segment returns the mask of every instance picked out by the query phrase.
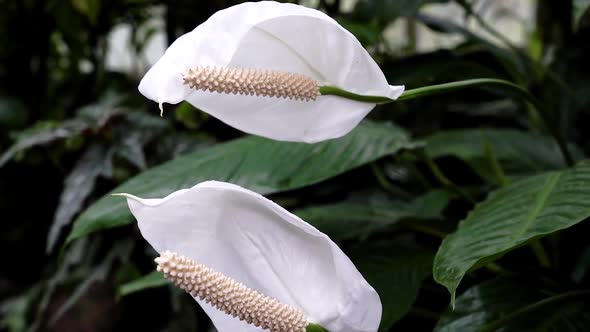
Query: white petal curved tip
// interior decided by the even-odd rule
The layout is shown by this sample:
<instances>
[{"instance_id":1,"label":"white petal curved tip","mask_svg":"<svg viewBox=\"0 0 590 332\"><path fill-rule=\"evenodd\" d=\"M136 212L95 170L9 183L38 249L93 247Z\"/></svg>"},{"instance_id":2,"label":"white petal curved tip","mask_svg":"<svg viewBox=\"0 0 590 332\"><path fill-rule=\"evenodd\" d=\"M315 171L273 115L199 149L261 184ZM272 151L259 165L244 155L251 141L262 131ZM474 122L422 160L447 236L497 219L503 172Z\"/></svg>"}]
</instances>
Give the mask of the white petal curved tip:
<instances>
[{"instance_id":1,"label":"white petal curved tip","mask_svg":"<svg viewBox=\"0 0 590 332\"><path fill-rule=\"evenodd\" d=\"M389 98L394 100L398 98L402 95L405 90L405 86L403 85L394 86L396 85L389 85L390 89Z\"/></svg>"},{"instance_id":2,"label":"white petal curved tip","mask_svg":"<svg viewBox=\"0 0 590 332\"><path fill-rule=\"evenodd\" d=\"M127 193L114 193L110 195L112 196L119 197L124 197L126 198L135 200L139 201L142 199L138 197Z\"/></svg>"}]
</instances>

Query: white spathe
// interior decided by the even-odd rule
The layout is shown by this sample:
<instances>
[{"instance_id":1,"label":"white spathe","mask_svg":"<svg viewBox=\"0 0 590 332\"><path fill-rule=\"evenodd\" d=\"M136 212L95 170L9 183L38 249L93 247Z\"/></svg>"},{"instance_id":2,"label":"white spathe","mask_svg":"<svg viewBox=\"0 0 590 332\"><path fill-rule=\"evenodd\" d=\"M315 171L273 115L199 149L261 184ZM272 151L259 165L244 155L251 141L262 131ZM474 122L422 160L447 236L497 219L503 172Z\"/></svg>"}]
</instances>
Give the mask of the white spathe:
<instances>
[{"instance_id":1,"label":"white spathe","mask_svg":"<svg viewBox=\"0 0 590 332\"><path fill-rule=\"evenodd\" d=\"M277 140L312 143L342 136L350 131L374 108L375 104L354 101L335 96L320 96L316 101L308 102L277 98L222 94L192 90L183 83L182 77L188 69L198 66L213 66L244 67L284 71L302 74L314 79L321 85L331 85L357 94L383 96L395 99L404 91L404 86L390 86L381 70L355 37L327 15L317 10L293 4L263 1L255 3L244 3L219 11L192 31L178 38L168 49L164 55L148 72L139 85L140 93L159 103L178 103L184 100L228 124L245 132Z\"/></svg>"},{"instance_id":2,"label":"white spathe","mask_svg":"<svg viewBox=\"0 0 590 332\"><path fill-rule=\"evenodd\" d=\"M214 269L257 291L303 310L310 322L317 323L332 332L376 332L379 326L382 308L378 294L365 280L350 260L329 237L275 203L256 193L230 183L207 181L188 189L177 191L162 199L143 199L127 194L129 208L137 220L142 236L159 252L170 251L178 253ZM200 300L196 299L211 318L219 332L263 332L260 328L247 324L216 309Z\"/></svg>"}]
</instances>

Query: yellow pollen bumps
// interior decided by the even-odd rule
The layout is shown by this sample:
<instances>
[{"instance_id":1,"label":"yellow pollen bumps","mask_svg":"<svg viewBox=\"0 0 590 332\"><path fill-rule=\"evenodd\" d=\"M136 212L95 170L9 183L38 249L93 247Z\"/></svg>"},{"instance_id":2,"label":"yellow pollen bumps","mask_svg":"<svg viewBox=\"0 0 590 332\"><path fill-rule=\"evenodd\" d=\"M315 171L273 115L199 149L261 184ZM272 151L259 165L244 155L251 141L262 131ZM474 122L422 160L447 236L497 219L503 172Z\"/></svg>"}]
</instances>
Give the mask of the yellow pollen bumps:
<instances>
[{"instance_id":1,"label":"yellow pollen bumps","mask_svg":"<svg viewBox=\"0 0 590 332\"><path fill-rule=\"evenodd\" d=\"M285 98L306 101L314 101L320 94L319 86L316 81L304 75L281 71L245 68L236 68L216 66L200 66L188 70L188 71L183 77L184 83L196 90L215 92L220 93L270 97Z\"/></svg>"},{"instance_id":2,"label":"yellow pollen bumps","mask_svg":"<svg viewBox=\"0 0 590 332\"><path fill-rule=\"evenodd\" d=\"M188 258L170 251L166 251L156 258L157 270L163 273L166 278L176 285L192 295L208 303L214 307L230 315L255 326L275 332L305 332L308 323L302 311L260 293L226 276Z\"/></svg>"}]
</instances>

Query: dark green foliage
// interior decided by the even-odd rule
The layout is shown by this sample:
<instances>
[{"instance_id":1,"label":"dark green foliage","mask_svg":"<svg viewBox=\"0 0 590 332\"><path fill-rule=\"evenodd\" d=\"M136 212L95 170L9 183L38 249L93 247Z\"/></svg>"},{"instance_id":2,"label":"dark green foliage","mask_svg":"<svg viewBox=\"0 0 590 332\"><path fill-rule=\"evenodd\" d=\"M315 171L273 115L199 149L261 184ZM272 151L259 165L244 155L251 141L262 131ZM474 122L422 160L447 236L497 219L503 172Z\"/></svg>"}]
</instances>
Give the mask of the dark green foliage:
<instances>
[{"instance_id":1,"label":"dark green foliage","mask_svg":"<svg viewBox=\"0 0 590 332\"><path fill-rule=\"evenodd\" d=\"M301 143L291 143L279 142L252 136L217 145L176 159L145 172L114 189L112 193L132 193L139 196L150 197L161 197L174 191L192 186L197 183L209 180L225 181L237 184L263 194L274 193L299 188L316 183L405 148L413 148L416 144L409 141L405 132L399 128L389 124L375 124L367 122L357 128L347 136L339 139L312 145ZM117 197L105 196L90 207L77 219L68 240L75 239L95 231L123 225L132 221L125 201Z\"/></svg>"},{"instance_id":2,"label":"dark green foliage","mask_svg":"<svg viewBox=\"0 0 590 332\"><path fill-rule=\"evenodd\" d=\"M417 297L417 293L424 279L430 275L433 254L428 250L416 247L409 247L387 243L380 243L376 244L366 245L354 249L350 252L351 258L368 281L378 292L383 306L383 313L379 331L387 331L398 320L406 314Z\"/></svg>"},{"instance_id":3,"label":"dark green foliage","mask_svg":"<svg viewBox=\"0 0 590 332\"><path fill-rule=\"evenodd\" d=\"M443 314L435 329L436 332L462 331L467 332L490 331L533 331L537 332L554 331L584 331L590 329L590 310L588 303L590 292L586 291L573 291L562 285L548 282L533 275L524 275L520 276L504 277L484 282L465 291L457 300L455 311L450 310Z\"/></svg>"},{"instance_id":4,"label":"dark green foliage","mask_svg":"<svg viewBox=\"0 0 590 332\"><path fill-rule=\"evenodd\" d=\"M462 90L378 106L354 131L345 137L312 145L277 142L241 133L185 103L167 106L162 118L156 104L140 95L136 87L147 67L146 51L157 38L168 44L221 9L242 1L235 0L188 1L107 0L0 0L0 212L0 249L3 253L3 267L0 272L0 331L210 331L210 321L190 297L168 283L154 268L153 251L142 239L123 200L109 195L119 191L146 197L160 197L206 180L230 181L264 194L333 238L380 295L383 307L380 331L590 331L590 227L586 221L590 215L590 135L587 127L590 122L590 0L540 1L526 16L512 8L488 14L496 0L361 0L351 3L341 0L311 1L356 35L384 71L390 84L404 84L409 89L466 79L487 78L508 80L532 94L534 106L507 90L496 87ZM122 43L130 48L131 66L126 70L115 70L106 59L114 44L108 39L117 28L128 32ZM506 21L533 15L521 43L513 42L513 35L498 31ZM425 7L447 5L460 9L455 17Z\"/></svg>"},{"instance_id":5,"label":"dark green foliage","mask_svg":"<svg viewBox=\"0 0 590 332\"><path fill-rule=\"evenodd\" d=\"M590 163L583 162L573 168L524 178L491 193L488 198L476 206L460 224L457 231L445 239L440 247L435 259L433 270L435 280L447 287L454 299L456 288L466 272L509 251L531 240L577 224L590 216L590 193L586 190L590 185Z\"/></svg>"}]
</instances>

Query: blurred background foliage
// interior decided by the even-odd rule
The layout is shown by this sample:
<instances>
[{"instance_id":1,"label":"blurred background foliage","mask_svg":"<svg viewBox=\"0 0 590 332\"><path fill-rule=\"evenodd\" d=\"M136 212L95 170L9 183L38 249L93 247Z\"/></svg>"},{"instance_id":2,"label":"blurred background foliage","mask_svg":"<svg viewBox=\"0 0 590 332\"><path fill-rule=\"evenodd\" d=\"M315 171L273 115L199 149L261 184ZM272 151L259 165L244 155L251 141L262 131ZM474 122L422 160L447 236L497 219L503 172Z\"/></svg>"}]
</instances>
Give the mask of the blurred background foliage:
<instances>
[{"instance_id":1,"label":"blurred background foliage","mask_svg":"<svg viewBox=\"0 0 590 332\"><path fill-rule=\"evenodd\" d=\"M330 235L352 259L380 295L385 308L380 331L589 331L590 245L586 220L590 213L588 164L583 162L570 170L554 137L563 136L574 163L584 159L590 150L588 128L590 97L590 0L308 0L300 3L325 11L354 33L381 66L391 84L404 84L409 88L478 77L502 78L526 87L546 107L542 114L499 90L470 90L378 107L362 125L346 137L312 146L248 137L186 104L166 105L165 117L159 118L157 105L137 93L138 80L171 42L218 11L241 1L65 0L0 0L0 210L0 249L3 253L0 275L0 329L8 331L212 331L211 323L190 297L167 284L153 269L154 251L144 242L121 201L104 195L115 189L154 198L207 179L228 180L263 193ZM547 182L561 189L574 182L578 190L553 193L547 191ZM450 294L460 279L455 312L449 309ZM546 210L554 219L534 214ZM548 192L540 202L535 195Z\"/></svg>"}]
</instances>

